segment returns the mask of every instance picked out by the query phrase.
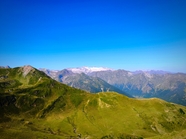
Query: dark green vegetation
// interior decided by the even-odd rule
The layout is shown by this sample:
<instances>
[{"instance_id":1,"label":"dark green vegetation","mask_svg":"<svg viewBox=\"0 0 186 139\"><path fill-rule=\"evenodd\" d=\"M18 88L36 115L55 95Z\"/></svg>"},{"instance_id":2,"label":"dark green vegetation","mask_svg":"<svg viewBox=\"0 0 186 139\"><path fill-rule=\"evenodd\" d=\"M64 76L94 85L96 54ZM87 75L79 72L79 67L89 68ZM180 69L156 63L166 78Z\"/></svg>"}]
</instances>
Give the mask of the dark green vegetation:
<instances>
[{"instance_id":1,"label":"dark green vegetation","mask_svg":"<svg viewBox=\"0 0 186 139\"><path fill-rule=\"evenodd\" d=\"M179 105L166 102L162 100L153 98L151 99L137 99L129 98L123 95L113 92L92 94L87 92L70 87L53 80L42 72L30 66L23 66L25 67L10 69L0 69L0 139L23 138L57 138L66 139L70 138L74 139L83 138L96 139L94 138L103 139L123 139L128 138L132 139L151 138L186 138L186 107Z\"/></svg>"}]
</instances>

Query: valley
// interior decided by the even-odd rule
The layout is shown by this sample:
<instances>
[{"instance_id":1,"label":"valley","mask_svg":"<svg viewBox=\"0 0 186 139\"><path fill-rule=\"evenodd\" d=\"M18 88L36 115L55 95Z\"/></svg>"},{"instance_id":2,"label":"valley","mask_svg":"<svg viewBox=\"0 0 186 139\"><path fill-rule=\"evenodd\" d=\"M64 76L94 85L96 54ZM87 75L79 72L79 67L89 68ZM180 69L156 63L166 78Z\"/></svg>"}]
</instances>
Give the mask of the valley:
<instances>
[{"instance_id":1,"label":"valley","mask_svg":"<svg viewBox=\"0 0 186 139\"><path fill-rule=\"evenodd\" d=\"M104 139L122 138L140 139L145 138L149 139L162 138L186 138L186 107L178 104L167 102L157 98L144 99L131 98L115 92L106 92L92 93L71 87L52 79L43 72L36 69L30 66L23 66L25 67L9 68L0 68L0 107L1 111L0 118L0 136L2 139L21 138L58 138L65 139L69 138L74 139L86 138L93 139L97 138Z\"/></svg>"},{"instance_id":2,"label":"valley","mask_svg":"<svg viewBox=\"0 0 186 139\"><path fill-rule=\"evenodd\" d=\"M82 89L89 92L94 92L94 93L108 90L113 91L126 95L130 97L143 98L151 98L155 97L160 98L167 101L183 105L186 105L186 74L182 73L174 73L163 71L133 71L135 72L119 69L121 70L115 70L107 68L101 68L103 67L97 68L83 67L81 68L75 68L69 69L69 68L57 71L47 70L42 70L49 76L54 79L58 81L76 88Z\"/></svg>"}]
</instances>

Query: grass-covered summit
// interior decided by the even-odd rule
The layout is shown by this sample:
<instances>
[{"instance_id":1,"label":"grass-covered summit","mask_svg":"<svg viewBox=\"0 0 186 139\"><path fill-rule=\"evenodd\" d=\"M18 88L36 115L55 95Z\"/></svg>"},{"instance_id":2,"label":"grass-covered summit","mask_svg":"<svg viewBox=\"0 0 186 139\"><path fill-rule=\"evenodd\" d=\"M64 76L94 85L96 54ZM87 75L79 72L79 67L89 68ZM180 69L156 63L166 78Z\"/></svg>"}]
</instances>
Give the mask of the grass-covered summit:
<instances>
[{"instance_id":1,"label":"grass-covered summit","mask_svg":"<svg viewBox=\"0 0 186 139\"><path fill-rule=\"evenodd\" d=\"M0 137L9 139L14 138L60 138L64 139L73 138L71 139L82 138L93 139L100 138L104 139L121 138L119 139L128 138L186 138L186 107L166 102L162 100L154 98L150 99L137 99L129 98L123 95L114 92L93 94L70 87L53 80L42 72L30 66L23 66L25 67L9 68L0 69Z\"/></svg>"}]
</instances>

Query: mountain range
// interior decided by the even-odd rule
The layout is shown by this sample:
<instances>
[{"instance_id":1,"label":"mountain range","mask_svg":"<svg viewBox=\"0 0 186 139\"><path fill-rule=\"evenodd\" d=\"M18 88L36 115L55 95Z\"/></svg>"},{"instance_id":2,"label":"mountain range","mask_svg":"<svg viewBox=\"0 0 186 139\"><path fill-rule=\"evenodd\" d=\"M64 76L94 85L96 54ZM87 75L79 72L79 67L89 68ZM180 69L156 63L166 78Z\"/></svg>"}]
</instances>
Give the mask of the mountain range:
<instances>
[{"instance_id":1,"label":"mountain range","mask_svg":"<svg viewBox=\"0 0 186 139\"><path fill-rule=\"evenodd\" d=\"M79 67L77 68L67 68L67 70L72 71L74 73L85 73L86 74L99 71L113 71L113 69L102 67Z\"/></svg>"},{"instance_id":2,"label":"mountain range","mask_svg":"<svg viewBox=\"0 0 186 139\"><path fill-rule=\"evenodd\" d=\"M132 96L128 94L123 91L122 91L116 87L113 86L109 84L105 81L101 79L102 78L88 76L88 75L86 74L91 73L95 71L83 68L83 70L80 70L80 68L76 68L75 70L73 69L66 69L59 71L55 71L43 69L40 69L40 70L45 72L47 75L56 80L65 84L69 85L69 86L84 90L92 93L103 92L113 91L116 92L123 94L127 96L132 97ZM101 71L105 71L102 67ZM98 71L97 69L96 71Z\"/></svg>"},{"instance_id":3,"label":"mountain range","mask_svg":"<svg viewBox=\"0 0 186 139\"><path fill-rule=\"evenodd\" d=\"M186 105L186 74L182 73L178 73L156 72L138 72L138 73L122 70L116 70L118 71L96 72L89 74L94 77L98 77L104 80L110 84L120 89L121 90L126 92L135 97L143 97L148 98L155 97L163 99L167 101L176 103L184 105Z\"/></svg>"},{"instance_id":4,"label":"mountain range","mask_svg":"<svg viewBox=\"0 0 186 139\"><path fill-rule=\"evenodd\" d=\"M186 105L186 74L182 73L173 73L165 71L157 71L153 70L149 71L134 71L134 72L123 70L115 70L107 68L97 68L95 67L91 68L85 67L80 68L70 68L64 69L60 71L55 71L51 70L41 69L40 70L44 71L47 75L54 79L58 81L76 88L82 89L91 92L99 92L103 90L107 90L114 91L119 93L124 94L130 97L145 98L151 98L155 97L163 99L167 101L172 102L179 104Z\"/></svg>"},{"instance_id":5,"label":"mountain range","mask_svg":"<svg viewBox=\"0 0 186 139\"><path fill-rule=\"evenodd\" d=\"M104 139L141 139L145 138L149 139L170 138L186 138L186 107L181 105L167 102L158 98L144 99L130 98L124 95L113 92L106 92L92 93L71 87L54 80L44 73L30 66L22 66L24 67L10 68L0 68L0 135L1 139L30 138L68 139L76 139L85 138L93 139L97 138Z\"/></svg>"}]
</instances>

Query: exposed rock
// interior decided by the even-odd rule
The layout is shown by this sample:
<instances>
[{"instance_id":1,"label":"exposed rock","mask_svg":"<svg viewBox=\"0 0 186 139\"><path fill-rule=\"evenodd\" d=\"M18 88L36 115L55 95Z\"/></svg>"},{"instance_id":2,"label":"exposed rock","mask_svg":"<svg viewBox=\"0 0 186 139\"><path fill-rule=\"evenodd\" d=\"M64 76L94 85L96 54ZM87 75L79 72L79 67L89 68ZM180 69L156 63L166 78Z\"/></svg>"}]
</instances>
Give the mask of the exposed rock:
<instances>
[{"instance_id":1,"label":"exposed rock","mask_svg":"<svg viewBox=\"0 0 186 139\"><path fill-rule=\"evenodd\" d=\"M33 66L27 65L25 66L24 66L20 68L21 72L23 72L23 76L25 77L26 75L32 71L32 72L36 70L32 67Z\"/></svg>"}]
</instances>

